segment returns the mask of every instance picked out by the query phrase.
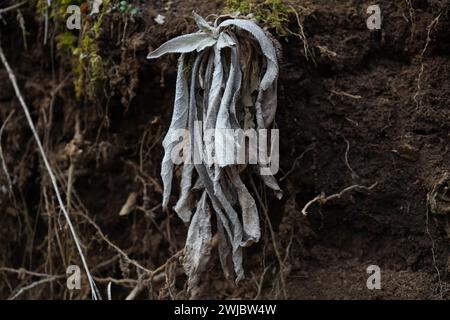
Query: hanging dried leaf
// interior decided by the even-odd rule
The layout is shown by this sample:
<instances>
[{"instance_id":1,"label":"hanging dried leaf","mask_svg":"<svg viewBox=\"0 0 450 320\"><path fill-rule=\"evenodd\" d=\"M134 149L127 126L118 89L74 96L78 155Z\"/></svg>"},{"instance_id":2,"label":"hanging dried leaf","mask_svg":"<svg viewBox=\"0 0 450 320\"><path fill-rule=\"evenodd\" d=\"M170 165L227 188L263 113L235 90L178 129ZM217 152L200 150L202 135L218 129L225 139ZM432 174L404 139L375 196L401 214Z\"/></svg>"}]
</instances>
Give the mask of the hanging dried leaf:
<instances>
[{"instance_id":1,"label":"hanging dried leaf","mask_svg":"<svg viewBox=\"0 0 450 320\"><path fill-rule=\"evenodd\" d=\"M185 56L183 53L179 59L174 108L172 119L168 132L163 141L163 145L165 152L162 162L161 174L164 186L163 203L163 208L167 208L171 192L171 188L173 176L173 163L171 157L172 151L178 142L179 138L176 134L177 129L184 129L187 127L188 115L188 104L189 98L186 79L184 74L185 64Z\"/></svg>"},{"instance_id":2,"label":"hanging dried leaf","mask_svg":"<svg viewBox=\"0 0 450 320\"><path fill-rule=\"evenodd\" d=\"M207 201L206 191L204 192L197 206L197 209L193 217L189 228L185 246L184 267L185 272L188 277L188 288L190 289L196 286L199 281L199 276L205 268L209 260L212 245L211 222L211 213Z\"/></svg>"}]
</instances>

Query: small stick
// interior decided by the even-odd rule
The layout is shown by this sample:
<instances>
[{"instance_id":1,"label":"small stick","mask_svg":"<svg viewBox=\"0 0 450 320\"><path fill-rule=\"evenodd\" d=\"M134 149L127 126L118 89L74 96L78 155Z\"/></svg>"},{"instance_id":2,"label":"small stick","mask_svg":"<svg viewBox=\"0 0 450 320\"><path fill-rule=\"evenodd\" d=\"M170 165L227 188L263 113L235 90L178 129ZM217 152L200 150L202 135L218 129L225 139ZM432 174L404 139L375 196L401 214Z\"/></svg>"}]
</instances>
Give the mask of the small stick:
<instances>
[{"instance_id":1,"label":"small stick","mask_svg":"<svg viewBox=\"0 0 450 320\"><path fill-rule=\"evenodd\" d=\"M49 176L60 207L65 217L74 241L78 251L85 270L87 275L92 292L92 296L93 300L102 299L91 274L82 250L78 237L74 228L70 217L63 202L55 176L46 155L38 134L35 127L29 111L24 99L18 86L15 75L12 70L4 54L2 47L0 45L0 59L5 67L18 99L22 107L29 125L37 144L40 153Z\"/></svg>"},{"instance_id":2,"label":"small stick","mask_svg":"<svg viewBox=\"0 0 450 320\"><path fill-rule=\"evenodd\" d=\"M162 277L158 277L158 274L162 272L166 267L169 263L173 261L179 257L184 253L184 248L183 248L176 253L168 259L167 259L165 263L149 273L149 280L152 282L158 282L162 280L163 279ZM138 294L143 290L144 284L143 285L144 280L140 277L137 284L124 300L134 300Z\"/></svg>"},{"instance_id":3,"label":"small stick","mask_svg":"<svg viewBox=\"0 0 450 320\"><path fill-rule=\"evenodd\" d=\"M61 277L59 276L49 276L51 277L44 278L38 281L34 282L27 286L23 287L15 294L11 297L7 299L9 300L14 300L26 291L27 291L41 284L53 281Z\"/></svg>"},{"instance_id":4,"label":"small stick","mask_svg":"<svg viewBox=\"0 0 450 320\"><path fill-rule=\"evenodd\" d=\"M20 7L26 3L28 2L28 0L24 0L26 1L23 1L19 3L13 5L2 9L0 9L0 15L9 11L15 10L16 9Z\"/></svg>"},{"instance_id":5,"label":"small stick","mask_svg":"<svg viewBox=\"0 0 450 320\"><path fill-rule=\"evenodd\" d=\"M13 115L15 111L13 110L7 117L3 123L0 129L0 156L2 167L3 170L6 176L7 181L9 189L10 195L13 195L13 188L12 183L7 167L6 162L4 158L3 151L2 143L1 142L3 134L5 128L7 123Z\"/></svg>"},{"instance_id":6,"label":"small stick","mask_svg":"<svg viewBox=\"0 0 450 320\"><path fill-rule=\"evenodd\" d=\"M49 274L36 272L27 270L23 268L16 269L5 267L1 267L0 270L0 272L5 272L14 273L20 276L21 275L27 275L37 277L46 278L53 277L53 276ZM59 276L58 274L58 277L63 277L63 275Z\"/></svg>"}]
</instances>

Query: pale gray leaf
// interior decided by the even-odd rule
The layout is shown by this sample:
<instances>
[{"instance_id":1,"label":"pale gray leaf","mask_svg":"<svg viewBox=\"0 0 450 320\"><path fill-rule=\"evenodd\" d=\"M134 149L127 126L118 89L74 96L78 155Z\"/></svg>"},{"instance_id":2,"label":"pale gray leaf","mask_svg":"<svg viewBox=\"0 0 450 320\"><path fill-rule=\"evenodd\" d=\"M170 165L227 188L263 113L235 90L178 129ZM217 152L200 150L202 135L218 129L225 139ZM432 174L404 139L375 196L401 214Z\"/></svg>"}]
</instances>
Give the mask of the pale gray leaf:
<instances>
[{"instance_id":1,"label":"pale gray leaf","mask_svg":"<svg viewBox=\"0 0 450 320\"><path fill-rule=\"evenodd\" d=\"M227 233L231 243L232 249L232 256L236 278L236 282L240 281L244 276L242 264L242 247L240 246L242 239L242 227L236 212L225 198L221 189L217 190L217 196L216 196L211 178L204 163L194 163L197 172L203 184L215 211L222 223ZM198 119L197 103L193 97L195 95L196 87L196 75L198 71L202 53L195 60L192 70L189 109L189 128L191 136L194 136L194 131L195 123ZM191 143L191 152L194 156L202 151L203 146L199 145L195 143ZM223 208L227 215L225 215L221 208Z\"/></svg>"},{"instance_id":2,"label":"pale gray leaf","mask_svg":"<svg viewBox=\"0 0 450 320\"><path fill-rule=\"evenodd\" d=\"M211 37L209 37L199 41L199 42L196 48L197 53L198 52L202 51L207 48L211 47L216 44L217 40Z\"/></svg>"},{"instance_id":3,"label":"pale gray leaf","mask_svg":"<svg viewBox=\"0 0 450 320\"><path fill-rule=\"evenodd\" d=\"M207 264L210 260L212 244L211 223L211 213L207 201L207 194L204 192L197 206L197 210L193 216L188 232L185 247L185 251L183 265L185 272L188 277L188 289L189 291L198 285L202 272L205 271Z\"/></svg>"},{"instance_id":4,"label":"pale gray leaf","mask_svg":"<svg viewBox=\"0 0 450 320\"><path fill-rule=\"evenodd\" d=\"M172 39L166 42L147 56L148 59L154 59L160 57L165 54L172 53L188 53L199 49L200 48L205 47L205 43L211 43L204 40L211 39L211 36L205 33L201 32L199 33L195 33L183 35ZM214 41L212 45L216 42Z\"/></svg>"},{"instance_id":5,"label":"pale gray leaf","mask_svg":"<svg viewBox=\"0 0 450 320\"><path fill-rule=\"evenodd\" d=\"M234 132L230 120L230 111L235 92L239 89L238 85L240 85L239 81L235 78L240 77L240 73L238 73L239 67L237 60L236 48L231 48L231 59L229 76L226 85L221 101L217 117L215 142L216 160L220 167L223 167L235 164L235 143Z\"/></svg>"},{"instance_id":6,"label":"pale gray leaf","mask_svg":"<svg viewBox=\"0 0 450 320\"><path fill-rule=\"evenodd\" d=\"M194 165L185 163L183 167L182 173L181 184L181 194L179 199L174 209L180 218L185 222L189 222L192 212L193 207L192 194L192 180Z\"/></svg>"},{"instance_id":7,"label":"pale gray leaf","mask_svg":"<svg viewBox=\"0 0 450 320\"><path fill-rule=\"evenodd\" d=\"M244 240L241 245L246 247L251 245L253 243L259 241L261 233L260 230L260 223L259 219L258 210L254 199L249 192L247 188L240 178L239 173L237 167L231 167L226 169L230 176L237 190L239 202L242 212L242 218L244 234Z\"/></svg>"},{"instance_id":8,"label":"pale gray leaf","mask_svg":"<svg viewBox=\"0 0 450 320\"><path fill-rule=\"evenodd\" d=\"M227 47L232 47L236 45L236 43L227 32L221 32L219 35L217 42L217 46L219 50L220 50Z\"/></svg>"},{"instance_id":9,"label":"pale gray leaf","mask_svg":"<svg viewBox=\"0 0 450 320\"><path fill-rule=\"evenodd\" d=\"M223 207L230 224L232 233L230 240L233 251L232 258L236 275L236 282L239 282L244 276L242 264L242 251L241 247L243 235L242 225L240 221L237 213L234 209L225 195L220 184L215 185L215 195L219 201L220 205Z\"/></svg>"},{"instance_id":10,"label":"pale gray leaf","mask_svg":"<svg viewBox=\"0 0 450 320\"><path fill-rule=\"evenodd\" d=\"M219 254L219 259L221 263L222 269L226 278L227 279L231 279L233 275L233 262L231 254L232 254L232 249L230 245L229 241L225 233L224 227L222 223L221 219L217 219L217 231L219 238L218 248Z\"/></svg>"},{"instance_id":11,"label":"pale gray leaf","mask_svg":"<svg viewBox=\"0 0 450 320\"><path fill-rule=\"evenodd\" d=\"M281 199L283 195L283 193L279 186L277 181L276 180L273 175L261 175L262 178L266 186L275 191L275 194L278 199Z\"/></svg>"},{"instance_id":12,"label":"pale gray leaf","mask_svg":"<svg viewBox=\"0 0 450 320\"><path fill-rule=\"evenodd\" d=\"M212 35L215 33L215 28L210 25L204 18L199 15L194 11L191 13L193 13L195 20L199 29L203 31Z\"/></svg>"},{"instance_id":13,"label":"pale gray leaf","mask_svg":"<svg viewBox=\"0 0 450 320\"><path fill-rule=\"evenodd\" d=\"M249 20L239 19L230 19L224 21L219 25L219 29L229 26L233 25L248 32L252 34L258 42L263 53L267 60L267 68L263 78L260 84L260 88L263 90L267 90L269 87L278 76L278 65L277 54L272 41L258 25L253 22Z\"/></svg>"},{"instance_id":14,"label":"pale gray leaf","mask_svg":"<svg viewBox=\"0 0 450 320\"><path fill-rule=\"evenodd\" d=\"M203 88L204 90L204 94L202 104L203 108L202 113L203 113L202 117L203 121L203 131L207 130L206 129L207 109L208 111L209 96L211 87L212 79L213 81L214 61L214 57L215 55L214 50L210 50L207 64L204 76L205 84Z\"/></svg>"},{"instance_id":15,"label":"pale gray leaf","mask_svg":"<svg viewBox=\"0 0 450 320\"><path fill-rule=\"evenodd\" d=\"M264 126L265 128L269 128L272 124L275 118L276 113L277 109L277 80L275 80L272 84L267 90L263 92L262 106L262 114L264 121Z\"/></svg>"},{"instance_id":16,"label":"pale gray leaf","mask_svg":"<svg viewBox=\"0 0 450 320\"><path fill-rule=\"evenodd\" d=\"M242 106L240 105L240 101L242 81L243 74L241 68L239 61L239 56L241 53L241 48L238 46L231 48L231 63L235 71L233 82L233 96L230 103L230 115L231 115L230 119L231 127L235 129L241 128L238 112L241 112L243 116ZM234 35L230 35L236 43L238 42Z\"/></svg>"},{"instance_id":17,"label":"pale gray leaf","mask_svg":"<svg viewBox=\"0 0 450 320\"><path fill-rule=\"evenodd\" d=\"M220 106L220 102L222 93L223 77L223 70L222 65L221 52L217 45L214 48L214 69L211 83L210 88L208 95L208 105L206 113L206 117L204 126L205 130L211 130L215 129L216 125L218 111ZM205 141L206 156L207 156L206 162L212 166L213 162L212 156L214 153L214 143L213 139Z\"/></svg>"},{"instance_id":18,"label":"pale gray leaf","mask_svg":"<svg viewBox=\"0 0 450 320\"><path fill-rule=\"evenodd\" d=\"M173 163L171 158L172 152L178 142L178 138L175 134L176 130L180 129L184 129L187 127L189 98L187 83L184 73L185 65L185 56L183 53L179 59L176 86L176 90L173 115L169 129L163 141L163 145L165 153L162 161L161 172L164 187L163 198L163 208L167 208L171 192L173 175Z\"/></svg>"}]
</instances>

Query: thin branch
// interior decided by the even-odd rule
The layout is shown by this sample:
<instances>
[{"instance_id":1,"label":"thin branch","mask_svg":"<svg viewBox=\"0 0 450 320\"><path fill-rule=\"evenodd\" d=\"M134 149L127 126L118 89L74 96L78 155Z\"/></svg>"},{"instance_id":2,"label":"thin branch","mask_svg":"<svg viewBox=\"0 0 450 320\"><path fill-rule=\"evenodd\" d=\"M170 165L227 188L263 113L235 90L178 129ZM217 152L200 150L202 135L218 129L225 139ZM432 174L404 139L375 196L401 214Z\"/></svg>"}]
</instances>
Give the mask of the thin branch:
<instances>
[{"instance_id":1,"label":"thin branch","mask_svg":"<svg viewBox=\"0 0 450 320\"><path fill-rule=\"evenodd\" d=\"M162 277L156 278L156 277L160 272L164 271L168 264L173 261L179 257L184 253L184 249L181 249L176 253L168 259L167 258L166 262L151 272L149 275L148 281L155 282L159 282L164 278ZM125 300L134 300L139 293L140 293L144 286L144 281L147 281L142 278L140 278L137 284L133 289L128 295Z\"/></svg>"},{"instance_id":2,"label":"thin branch","mask_svg":"<svg viewBox=\"0 0 450 320\"><path fill-rule=\"evenodd\" d=\"M0 272L5 272L14 273L20 276L22 275L26 275L44 278L54 277L54 276L44 273L40 273L32 271L27 270L22 268L16 269L5 267L1 267L0 270Z\"/></svg>"},{"instance_id":3,"label":"thin branch","mask_svg":"<svg viewBox=\"0 0 450 320\"><path fill-rule=\"evenodd\" d=\"M107 236L106 236L98 225L86 214L82 212L77 213L84 218L92 227L94 227L97 232L98 236L104 241L108 244L107 245L113 249L128 262L133 265L139 269L140 269L148 274L152 274L153 271L146 268L140 264L135 260L131 258L119 247L110 241Z\"/></svg>"},{"instance_id":4,"label":"thin branch","mask_svg":"<svg viewBox=\"0 0 450 320\"><path fill-rule=\"evenodd\" d=\"M7 123L13 115L15 111L14 109L7 117L3 123L0 129L0 156L2 168L6 176L10 194L13 195L13 189L11 180L4 157L2 144L1 142L3 134L5 128Z\"/></svg>"},{"instance_id":5,"label":"thin branch","mask_svg":"<svg viewBox=\"0 0 450 320\"><path fill-rule=\"evenodd\" d=\"M38 281L34 282L27 286L23 287L15 294L11 297L7 299L9 300L13 300L15 299L24 293L24 292L29 290L35 287L48 282L51 282L61 277L59 276L49 276L51 277L44 278Z\"/></svg>"},{"instance_id":6,"label":"thin branch","mask_svg":"<svg viewBox=\"0 0 450 320\"><path fill-rule=\"evenodd\" d=\"M29 111L24 99L18 86L15 75L12 70L4 54L2 47L0 45L0 58L7 71L10 80L14 88L17 97L23 109L29 125L37 144L38 148L51 181L60 207L63 212L78 251L86 273L87 275L92 292L92 298L95 300L102 299L90 272L80 244L79 239L74 228L70 217L63 202L55 176L46 155L38 134L35 127Z\"/></svg>"},{"instance_id":7,"label":"thin branch","mask_svg":"<svg viewBox=\"0 0 450 320\"><path fill-rule=\"evenodd\" d=\"M0 15L9 11L15 10L16 9L20 7L28 2L28 0L24 0L26 1L23 1L19 3L13 5L2 9L0 9Z\"/></svg>"}]
</instances>

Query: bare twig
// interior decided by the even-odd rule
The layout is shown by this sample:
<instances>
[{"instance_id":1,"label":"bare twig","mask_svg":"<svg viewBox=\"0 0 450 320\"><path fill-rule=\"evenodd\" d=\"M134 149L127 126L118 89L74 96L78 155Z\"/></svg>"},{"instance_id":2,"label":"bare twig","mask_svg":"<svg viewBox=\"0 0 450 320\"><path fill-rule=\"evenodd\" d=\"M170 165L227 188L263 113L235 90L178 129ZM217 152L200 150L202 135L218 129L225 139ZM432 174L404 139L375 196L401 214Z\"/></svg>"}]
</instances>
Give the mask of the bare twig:
<instances>
[{"instance_id":1,"label":"bare twig","mask_svg":"<svg viewBox=\"0 0 450 320\"><path fill-rule=\"evenodd\" d=\"M2 47L0 45L0 58L7 71L10 80L14 88L17 97L23 109L29 125L37 144L40 153L49 176L59 204L62 211L65 217L74 241L78 251L86 273L87 275L92 292L92 298L96 300L101 298L100 294L90 272L80 244L79 239L74 228L70 217L66 209L61 196L55 175L54 174L46 155L38 134L35 127L29 111L24 99L18 86L16 78L4 54Z\"/></svg>"},{"instance_id":2,"label":"bare twig","mask_svg":"<svg viewBox=\"0 0 450 320\"><path fill-rule=\"evenodd\" d=\"M345 193L355 190L363 190L370 191L375 188L378 184L378 182L375 183L369 187L359 185L355 185L348 187L344 189L340 192L329 196L328 197L323 193L322 193L307 203L301 211L303 215L307 215L307 211L310 206L317 202L321 203L319 204L324 204L329 201L337 198L341 198Z\"/></svg>"},{"instance_id":3,"label":"bare twig","mask_svg":"<svg viewBox=\"0 0 450 320\"><path fill-rule=\"evenodd\" d=\"M136 267L141 270L148 274L152 274L153 271L146 268L140 264L135 260L130 258L122 249L110 241L106 235L105 235L101 229L88 215L81 212L77 213L84 218L92 227L94 227L97 232L98 236L109 246L113 249L128 262Z\"/></svg>"},{"instance_id":4,"label":"bare twig","mask_svg":"<svg viewBox=\"0 0 450 320\"><path fill-rule=\"evenodd\" d=\"M125 299L126 300L134 300L136 297L141 291L144 285L143 284L142 280L139 280L137 284L133 289L128 295Z\"/></svg>"},{"instance_id":5,"label":"bare twig","mask_svg":"<svg viewBox=\"0 0 450 320\"><path fill-rule=\"evenodd\" d=\"M5 272L14 273L20 276L22 275L26 275L43 278L53 277L54 276L44 273L40 273L32 271L27 270L22 268L18 269L16 269L5 267L1 267L0 270L0 272Z\"/></svg>"},{"instance_id":6,"label":"bare twig","mask_svg":"<svg viewBox=\"0 0 450 320\"><path fill-rule=\"evenodd\" d=\"M260 298L262 290L264 279L267 272L270 268L270 265L265 267L260 277L259 281L254 280L257 284L257 292L254 298L252 299L257 300Z\"/></svg>"},{"instance_id":7,"label":"bare twig","mask_svg":"<svg viewBox=\"0 0 450 320\"><path fill-rule=\"evenodd\" d=\"M173 261L178 258L184 253L184 249L181 249L176 253L168 259L166 261L164 264L149 273L148 281L143 278L139 279L137 284L129 294L126 298L126 300L134 300L139 293L140 293L144 286L144 281L157 282L159 282L164 279L164 277L160 277L156 278L156 276L166 269L167 265Z\"/></svg>"},{"instance_id":8,"label":"bare twig","mask_svg":"<svg viewBox=\"0 0 450 320\"><path fill-rule=\"evenodd\" d=\"M49 276L51 277L44 278L35 282L34 282L27 286L23 287L16 293L11 297L7 299L9 300L13 300L15 299L24 293L24 292L34 288L39 285L57 280L61 276Z\"/></svg>"},{"instance_id":9,"label":"bare twig","mask_svg":"<svg viewBox=\"0 0 450 320\"><path fill-rule=\"evenodd\" d=\"M3 171L4 171L7 181L10 194L13 195L13 191L11 179L7 168L6 162L4 158L3 151L2 142L1 144L3 133L7 123L13 115L15 111L14 109L7 117L3 123L0 129L0 157Z\"/></svg>"},{"instance_id":10,"label":"bare twig","mask_svg":"<svg viewBox=\"0 0 450 320\"><path fill-rule=\"evenodd\" d=\"M29 1L27 0L21 2L10 6L2 9L0 9L0 15L6 13L6 12L14 10L20 7Z\"/></svg>"}]
</instances>

